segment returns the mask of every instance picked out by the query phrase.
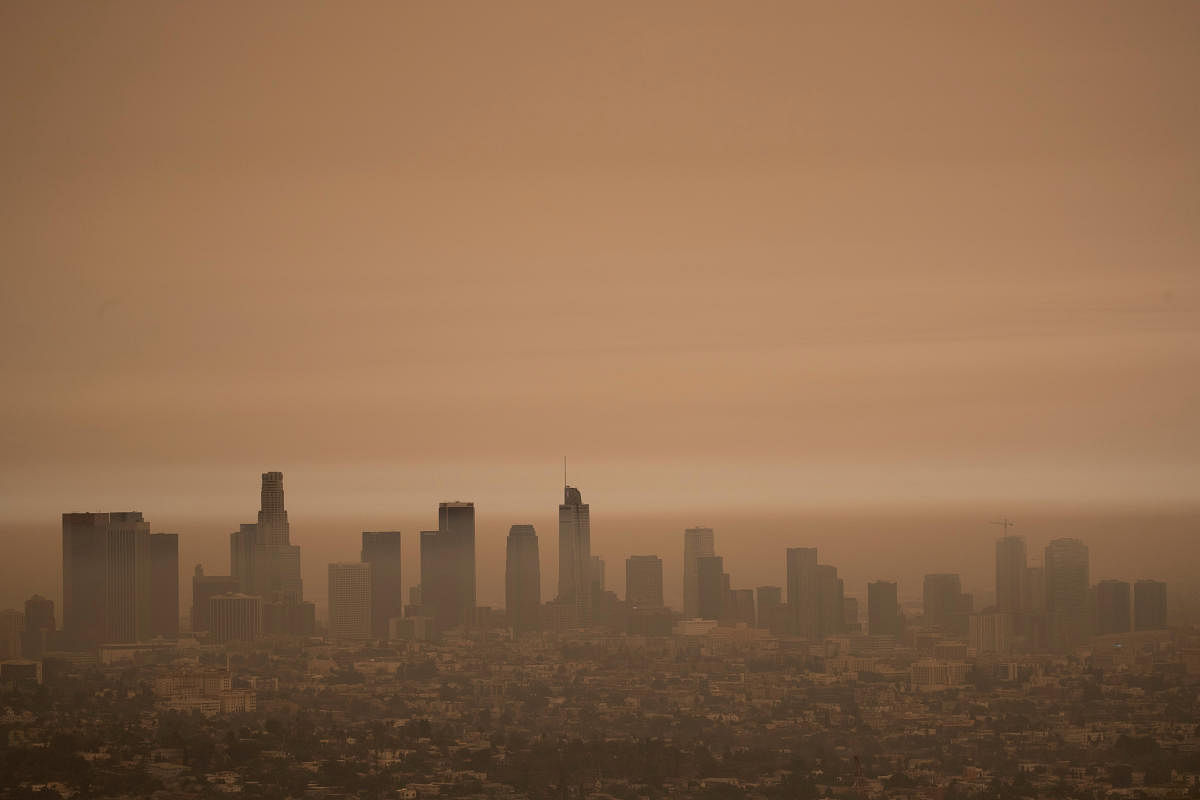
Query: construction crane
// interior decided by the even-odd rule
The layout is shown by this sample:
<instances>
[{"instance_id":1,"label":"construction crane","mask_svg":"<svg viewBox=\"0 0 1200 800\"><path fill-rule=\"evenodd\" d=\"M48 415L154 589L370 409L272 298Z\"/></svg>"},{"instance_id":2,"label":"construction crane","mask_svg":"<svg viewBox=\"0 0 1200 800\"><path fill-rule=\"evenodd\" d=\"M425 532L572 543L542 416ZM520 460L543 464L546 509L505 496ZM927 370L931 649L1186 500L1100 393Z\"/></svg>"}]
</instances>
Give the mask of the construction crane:
<instances>
[{"instance_id":1,"label":"construction crane","mask_svg":"<svg viewBox=\"0 0 1200 800\"><path fill-rule=\"evenodd\" d=\"M1008 529L1016 525L1015 523L1005 516L1001 520L991 521L989 524L1002 526L1004 530L1004 535L1008 536Z\"/></svg>"}]
</instances>

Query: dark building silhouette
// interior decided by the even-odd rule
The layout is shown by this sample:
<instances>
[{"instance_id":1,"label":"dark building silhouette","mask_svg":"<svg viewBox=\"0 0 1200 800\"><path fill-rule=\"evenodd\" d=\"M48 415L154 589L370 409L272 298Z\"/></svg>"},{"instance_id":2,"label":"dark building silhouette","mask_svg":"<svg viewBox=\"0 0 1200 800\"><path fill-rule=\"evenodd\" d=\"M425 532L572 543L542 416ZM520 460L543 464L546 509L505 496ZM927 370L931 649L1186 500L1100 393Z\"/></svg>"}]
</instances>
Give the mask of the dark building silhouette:
<instances>
[{"instance_id":1,"label":"dark building silhouette","mask_svg":"<svg viewBox=\"0 0 1200 800\"><path fill-rule=\"evenodd\" d=\"M1019 536L1004 536L996 540L995 579L996 609L1003 613L1016 613L1029 610L1026 604L1026 595L1025 584L1027 565L1026 543L1024 538Z\"/></svg>"},{"instance_id":2,"label":"dark building silhouette","mask_svg":"<svg viewBox=\"0 0 1200 800\"><path fill-rule=\"evenodd\" d=\"M1131 588L1129 582L1109 579L1100 581L1095 587L1095 632L1099 635L1128 632L1132 629L1131 610Z\"/></svg>"},{"instance_id":3,"label":"dark building silhouette","mask_svg":"<svg viewBox=\"0 0 1200 800\"><path fill-rule=\"evenodd\" d=\"M534 525L512 525L508 536L506 546L505 597L509 626L515 635L541 630L541 585L539 543Z\"/></svg>"},{"instance_id":4,"label":"dark building silhouette","mask_svg":"<svg viewBox=\"0 0 1200 800\"><path fill-rule=\"evenodd\" d=\"M868 634L873 635L886 635L899 636L901 631L901 621L899 609L897 583L888 581L876 581L868 583Z\"/></svg>"},{"instance_id":5,"label":"dark building silhouette","mask_svg":"<svg viewBox=\"0 0 1200 800\"><path fill-rule=\"evenodd\" d=\"M259 638L261 631L262 604L260 597L234 593L213 596L209 598L207 616L211 622L212 639L217 643L225 643L231 641L253 641Z\"/></svg>"},{"instance_id":6,"label":"dark building silhouette","mask_svg":"<svg viewBox=\"0 0 1200 800\"><path fill-rule=\"evenodd\" d=\"M148 638L150 629L150 531L140 512L113 512L109 513L63 513L63 557L64 633L71 647L89 649L105 642L135 642Z\"/></svg>"},{"instance_id":7,"label":"dark building silhouette","mask_svg":"<svg viewBox=\"0 0 1200 800\"><path fill-rule=\"evenodd\" d=\"M1167 628L1167 583L1155 580L1138 580L1134 586L1134 617L1136 630L1154 630Z\"/></svg>"},{"instance_id":8,"label":"dark building silhouette","mask_svg":"<svg viewBox=\"0 0 1200 800\"><path fill-rule=\"evenodd\" d=\"M150 636L155 637L178 638L180 613L179 604L179 535L172 533L158 533L150 535Z\"/></svg>"},{"instance_id":9,"label":"dark building silhouette","mask_svg":"<svg viewBox=\"0 0 1200 800\"><path fill-rule=\"evenodd\" d=\"M786 555L787 603L791 611L792 617L791 633L811 639L819 638L820 632L819 585L817 555L817 548L797 547L787 548Z\"/></svg>"},{"instance_id":10,"label":"dark building silhouette","mask_svg":"<svg viewBox=\"0 0 1200 800\"><path fill-rule=\"evenodd\" d=\"M387 639L389 621L393 618L402 618L404 614L404 599L402 581L402 537L399 531L362 532L361 561L371 565L371 598L372 638Z\"/></svg>"},{"instance_id":11,"label":"dark building silhouette","mask_svg":"<svg viewBox=\"0 0 1200 800\"><path fill-rule=\"evenodd\" d=\"M755 594L753 589L736 589L729 592L730 605L730 612L728 616L734 624L743 623L752 628L756 625L755 600Z\"/></svg>"},{"instance_id":12,"label":"dark building silhouette","mask_svg":"<svg viewBox=\"0 0 1200 800\"><path fill-rule=\"evenodd\" d=\"M22 653L24 658L38 660L50 649L55 649L56 625L54 602L36 593L25 602L25 630L22 642Z\"/></svg>"},{"instance_id":13,"label":"dark building silhouette","mask_svg":"<svg viewBox=\"0 0 1200 800\"><path fill-rule=\"evenodd\" d=\"M697 560L698 574L699 602L698 616L703 619L719 620L725 608L727 589L725 583L725 574L723 570L723 558L719 556L702 556Z\"/></svg>"},{"instance_id":14,"label":"dark building silhouette","mask_svg":"<svg viewBox=\"0 0 1200 800\"><path fill-rule=\"evenodd\" d=\"M763 629L769 629L777 608L782 607L782 588L778 586L759 586L756 590L756 626Z\"/></svg>"},{"instance_id":15,"label":"dark building silhouette","mask_svg":"<svg viewBox=\"0 0 1200 800\"><path fill-rule=\"evenodd\" d=\"M663 586L663 566L661 558L655 555L632 555L626 561L626 591L625 596L626 604L632 609L660 609L664 607Z\"/></svg>"},{"instance_id":16,"label":"dark building silhouette","mask_svg":"<svg viewBox=\"0 0 1200 800\"><path fill-rule=\"evenodd\" d=\"M844 628L844 583L838 576L836 566L818 564L817 569L817 632L820 637L842 632Z\"/></svg>"},{"instance_id":17,"label":"dark building silhouette","mask_svg":"<svg viewBox=\"0 0 1200 800\"><path fill-rule=\"evenodd\" d=\"M1061 538L1052 541L1046 546L1044 567L1046 591L1046 605L1049 627L1049 644L1052 649L1062 651L1069 650L1084 643L1090 634L1089 594L1090 588L1088 548L1079 539Z\"/></svg>"},{"instance_id":18,"label":"dark building silhouette","mask_svg":"<svg viewBox=\"0 0 1200 800\"><path fill-rule=\"evenodd\" d=\"M372 594L373 564L361 561L356 563L329 563L328 571L329 635L336 640L367 640L373 636L372 610Z\"/></svg>"},{"instance_id":19,"label":"dark building silhouette","mask_svg":"<svg viewBox=\"0 0 1200 800\"><path fill-rule=\"evenodd\" d=\"M699 558L715 555L715 535L713 529L704 527L687 528L684 535L683 600L685 618L695 618L699 616L699 579L698 562Z\"/></svg>"},{"instance_id":20,"label":"dark building silhouette","mask_svg":"<svg viewBox=\"0 0 1200 800\"><path fill-rule=\"evenodd\" d=\"M923 593L923 618L926 626L939 628L949 633L966 637L969 617L973 604L969 596L962 592L960 575L954 573L935 573L924 576Z\"/></svg>"},{"instance_id":21,"label":"dark building silhouette","mask_svg":"<svg viewBox=\"0 0 1200 800\"><path fill-rule=\"evenodd\" d=\"M245 523L240 525L240 529L230 535L230 574L238 580L240 593L253 594L255 590L255 551L258 543L256 523Z\"/></svg>"},{"instance_id":22,"label":"dark building silhouette","mask_svg":"<svg viewBox=\"0 0 1200 800\"><path fill-rule=\"evenodd\" d=\"M458 627L468 627L473 623L475 600L475 554L474 507L472 503L446 502L439 505L439 530L420 532L421 584L423 614L433 618L437 630L443 631Z\"/></svg>"},{"instance_id":23,"label":"dark building silhouette","mask_svg":"<svg viewBox=\"0 0 1200 800\"><path fill-rule=\"evenodd\" d=\"M0 612L0 662L23 658L23 639L26 631L25 624L25 615L21 612L14 609L5 609Z\"/></svg>"},{"instance_id":24,"label":"dark building silhouette","mask_svg":"<svg viewBox=\"0 0 1200 800\"><path fill-rule=\"evenodd\" d=\"M859 602L857 597L844 597L843 602L843 622L844 630L848 632L860 632L861 628L859 617Z\"/></svg>"},{"instance_id":25,"label":"dark building silhouette","mask_svg":"<svg viewBox=\"0 0 1200 800\"><path fill-rule=\"evenodd\" d=\"M559 507L559 565L557 602L574 608L575 625L586 626L591 624L593 594L591 590L592 560L590 542L590 506L583 502L579 488L564 486L564 501Z\"/></svg>"},{"instance_id":26,"label":"dark building silhouette","mask_svg":"<svg viewBox=\"0 0 1200 800\"><path fill-rule=\"evenodd\" d=\"M211 630L210 606L209 601L214 596L240 593L240 582L238 578L226 575L210 576L204 574L202 565L196 565L192 581L192 594L191 627L193 632L207 631Z\"/></svg>"}]
</instances>

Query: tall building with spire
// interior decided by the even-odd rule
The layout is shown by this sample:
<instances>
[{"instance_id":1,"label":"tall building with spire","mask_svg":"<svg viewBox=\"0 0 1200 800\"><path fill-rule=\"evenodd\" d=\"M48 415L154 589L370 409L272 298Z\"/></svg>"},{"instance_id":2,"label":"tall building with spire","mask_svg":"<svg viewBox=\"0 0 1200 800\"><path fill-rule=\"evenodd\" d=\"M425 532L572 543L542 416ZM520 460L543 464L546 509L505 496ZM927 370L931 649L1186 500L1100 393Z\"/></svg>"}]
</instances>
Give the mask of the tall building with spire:
<instances>
[{"instance_id":1,"label":"tall building with spire","mask_svg":"<svg viewBox=\"0 0 1200 800\"><path fill-rule=\"evenodd\" d=\"M699 559L715 555L715 536L712 528L702 527L685 529L684 544L683 575L683 605L685 618L698 618L700 614Z\"/></svg>"},{"instance_id":2,"label":"tall building with spire","mask_svg":"<svg viewBox=\"0 0 1200 800\"><path fill-rule=\"evenodd\" d=\"M564 486L564 501L559 507L559 552L558 601L571 607L576 623L583 626L591 625L592 598L591 585L590 506L582 502L580 490L570 486Z\"/></svg>"},{"instance_id":3,"label":"tall building with spire","mask_svg":"<svg viewBox=\"0 0 1200 800\"><path fill-rule=\"evenodd\" d=\"M533 525L513 525L508 535L506 553L505 596L508 625L515 635L540 630L541 596L541 582L538 538Z\"/></svg>"}]
</instances>

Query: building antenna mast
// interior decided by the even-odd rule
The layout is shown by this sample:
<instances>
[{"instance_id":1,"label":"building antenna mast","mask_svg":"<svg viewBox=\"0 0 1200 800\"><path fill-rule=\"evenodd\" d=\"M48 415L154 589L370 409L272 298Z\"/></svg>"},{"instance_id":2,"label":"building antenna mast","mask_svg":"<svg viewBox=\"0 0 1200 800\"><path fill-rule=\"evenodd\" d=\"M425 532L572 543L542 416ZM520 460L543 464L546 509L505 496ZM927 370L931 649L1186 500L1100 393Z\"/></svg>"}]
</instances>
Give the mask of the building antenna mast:
<instances>
[{"instance_id":1,"label":"building antenna mast","mask_svg":"<svg viewBox=\"0 0 1200 800\"><path fill-rule=\"evenodd\" d=\"M1004 536L1008 536L1008 529L1016 525L1015 523L1005 516L1001 520L991 521L989 524L1002 526L1004 530Z\"/></svg>"}]
</instances>

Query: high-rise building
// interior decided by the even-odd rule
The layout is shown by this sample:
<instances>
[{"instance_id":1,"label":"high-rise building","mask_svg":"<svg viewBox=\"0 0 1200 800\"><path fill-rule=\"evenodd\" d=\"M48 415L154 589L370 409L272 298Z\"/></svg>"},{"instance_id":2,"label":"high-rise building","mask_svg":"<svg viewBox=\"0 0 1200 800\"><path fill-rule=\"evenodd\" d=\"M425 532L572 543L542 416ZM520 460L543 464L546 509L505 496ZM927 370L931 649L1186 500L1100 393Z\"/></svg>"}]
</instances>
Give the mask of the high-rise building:
<instances>
[{"instance_id":1,"label":"high-rise building","mask_svg":"<svg viewBox=\"0 0 1200 800\"><path fill-rule=\"evenodd\" d=\"M372 567L371 563L354 562L350 563L332 563L328 565L329 628L331 637L338 640L364 640L372 638Z\"/></svg>"},{"instance_id":2,"label":"high-rise building","mask_svg":"<svg viewBox=\"0 0 1200 800\"><path fill-rule=\"evenodd\" d=\"M257 523L251 529L244 525L237 535L243 538L235 544L231 538L231 550L243 561L236 566L240 580L246 570L250 568L253 591L267 602L301 603L303 598L300 547L290 544L290 526L284 500L283 477L281 472L262 472L261 500ZM247 545L244 538L253 536L254 544L250 564L245 562L244 550ZM231 560L231 573L235 565Z\"/></svg>"},{"instance_id":3,"label":"high-rise building","mask_svg":"<svg viewBox=\"0 0 1200 800\"><path fill-rule=\"evenodd\" d=\"M713 529L704 527L685 529L683 576L683 601L685 618L697 618L699 614L699 579L698 562L700 558L715 556L715 538Z\"/></svg>"},{"instance_id":4,"label":"high-rise building","mask_svg":"<svg viewBox=\"0 0 1200 800\"><path fill-rule=\"evenodd\" d=\"M960 576L954 573L935 573L924 576L923 594L924 622L926 626L940 628L950 633L961 636L967 636L968 616L972 610L969 596L962 592Z\"/></svg>"},{"instance_id":5,"label":"high-rise building","mask_svg":"<svg viewBox=\"0 0 1200 800\"><path fill-rule=\"evenodd\" d=\"M838 633L843 630L844 606L844 582L838 577L836 566L817 564L817 617L818 625L817 632L820 637Z\"/></svg>"},{"instance_id":6,"label":"high-rise building","mask_svg":"<svg viewBox=\"0 0 1200 800\"><path fill-rule=\"evenodd\" d=\"M204 574L202 565L197 564L194 571L192 586L191 631L196 632L211 630L210 601L213 596L240 593L240 582L237 577L225 575L217 576L209 576Z\"/></svg>"},{"instance_id":7,"label":"high-rise building","mask_svg":"<svg viewBox=\"0 0 1200 800\"><path fill-rule=\"evenodd\" d=\"M1132 629L1131 612L1131 587L1127 581L1108 579L1099 581L1095 589L1095 632L1099 635L1128 632Z\"/></svg>"},{"instance_id":8,"label":"high-rise building","mask_svg":"<svg viewBox=\"0 0 1200 800\"><path fill-rule=\"evenodd\" d=\"M995 574L996 610L1006 613L1014 613L1029 610L1025 605L1025 582L1027 566L1026 543L1024 537L1007 535L996 540Z\"/></svg>"},{"instance_id":9,"label":"high-rise building","mask_svg":"<svg viewBox=\"0 0 1200 800\"><path fill-rule=\"evenodd\" d=\"M207 616L211 623L212 638L217 643L225 643L231 641L254 641L259 638L261 625L261 597L236 593L211 596L208 601L208 609Z\"/></svg>"},{"instance_id":10,"label":"high-rise building","mask_svg":"<svg viewBox=\"0 0 1200 800\"><path fill-rule=\"evenodd\" d=\"M755 598L755 593L753 589L733 589L729 594L731 608L728 615L733 624L743 623L750 627L756 627Z\"/></svg>"},{"instance_id":11,"label":"high-rise building","mask_svg":"<svg viewBox=\"0 0 1200 800\"><path fill-rule=\"evenodd\" d=\"M843 602L843 623L844 629L848 632L860 632L859 609L859 602L857 597L844 597Z\"/></svg>"},{"instance_id":12,"label":"high-rise building","mask_svg":"<svg viewBox=\"0 0 1200 800\"><path fill-rule=\"evenodd\" d=\"M820 634L819 585L817 555L817 548L795 547L786 550L787 600L792 616L792 633L810 639L818 638Z\"/></svg>"},{"instance_id":13,"label":"high-rise building","mask_svg":"<svg viewBox=\"0 0 1200 800\"><path fill-rule=\"evenodd\" d=\"M361 560L371 565L371 580L372 596L371 600L372 638L387 640L389 633L389 619L403 616L404 599L402 581L402 537L399 531L362 532Z\"/></svg>"},{"instance_id":14,"label":"high-rise building","mask_svg":"<svg viewBox=\"0 0 1200 800\"><path fill-rule=\"evenodd\" d=\"M1088 548L1079 539L1061 538L1052 541L1046 546L1044 564L1046 592L1046 605L1049 618L1049 643L1052 649L1061 651L1070 650L1084 643L1089 635L1090 623L1088 605L1090 589Z\"/></svg>"},{"instance_id":15,"label":"high-rise building","mask_svg":"<svg viewBox=\"0 0 1200 800\"><path fill-rule=\"evenodd\" d=\"M593 595L593 599L598 595L603 593L606 589L605 561L596 555L592 555L589 574L590 578L590 589Z\"/></svg>"},{"instance_id":16,"label":"high-rise building","mask_svg":"<svg viewBox=\"0 0 1200 800\"><path fill-rule=\"evenodd\" d=\"M509 626L515 635L541 630L541 587L539 541L533 525L512 525L508 534L506 552L505 599Z\"/></svg>"},{"instance_id":17,"label":"high-rise building","mask_svg":"<svg viewBox=\"0 0 1200 800\"><path fill-rule=\"evenodd\" d=\"M239 593L254 594L255 590L255 554L258 543L256 523L243 523L238 530L230 535L230 574L239 581Z\"/></svg>"},{"instance_id":18,"label":"high-rise building","mask_svg":"<svg viewBox=\"0 0 1200 800\"><path fill-rule=\"evenodd\" d=\"M261 475L261 498L257 529L260 544L271 545L290 545L290 526L284 500L283 477L282 472L266 472Z\"/></svg>"},{"instance_id":19,"label":"high-rise building","mask_svg":"<svg viewBox=\"0 0 1200 800\"><path fill-rule=\"evenodd\" d=\"M759 586L756 590L756 611L757 627L764 629L769 629L777 608L782 605L782 587L776 586Z\"/></svg>"},{"instance_id":20,"label":"high-rise building","mask_svg":"<svg viewBox=\"0 0 1200 800\"><path fill-rule=\"evenodd\" d=\"M573 605L575 617L579 625L586 626L591 624L592 598L591 585L590 508L588 504L583 503L579 488L564 486L564 501L559 507L559 551L558 602Z\"/></svg>"},{"instance_id":21,"label":"high-rise building","mask_svg":"<svg viewBox=\"0 0 1200 800\"><path fill-rule=\"evenodd\" d=\"M1024 610L1032 614L1044 614L1047 608L1046 593L1046 579L1044 566L1031 566L1025 570L1025 581L1023 589Z\"/></svg>"},{"instance_id":22,"label":"high-rise building","mask_svg":"<svg viewBox=\"0 0 1200 800\"><path fill-rule=\"evenodd\" d=\"M439 505L439 530L420 532L421 581L423 614L433 617L437 630L442 631L457 627L469 627L474 619L475 593L475 556L474 505L468 502L444 502Z\"/></svg>"},{"instance_id":23,"label":"high-rise building","mask_svg":"<svg viewBox=\"0 0 1200 800\"><path fill-rule=\"evenodd\" d=\"M64 632L72 647L90 648L104 642L135 642L148 637L150 628L150 585L149 526L140 512L113 512L109 513L63 513L63 558Z\"/></svg>"},{"instance_id":24,"label":"high-rise building","mask_svg":"<svg viewBox=\"0 0 1200 800\"><path fill-rule=\"evenodd\" d=\"M179 631L179 535L174 533L158 533L150 535L150 633L151 637L177 638Z\"/></svg>"},{"instance_id":25,"label":"high-rise building","mask_svg":"<svg viewBox=\"0 0 1200 800\"><path fill-rule=\"evenodd\" d=\"M1154 630L1167 628L1167 584L1161 581L1153 580L1138 580L1134 586L1134 617L1136 630Z\"/></svg>"},{"instance_id":26,"label":"high-rise building","mask_svg":"<svg viewBox=\"0 0 1200 800\"><path fill-rule=\"evenodd\" d=\"M20 611L13 609L0 610L0 661L21 659L23 651L23 639L25 631L25 615Z\"/></svg>"},{"instance_id":27,"label":"high-rise building","mask_svg":"<svg viewBox=\"0 0 1200 800\"><path fill-rule=\"evenodd\" d=\"M46 651L53 648L56 626L54 602L36 593L25 602L25 632L22 642L23 657L29 659L41 659Z\"/></svg>"},{"instance_id":28,"label":"high-rise building","mask_svg":"<svg viewBox=\"0 0 1200 800\"><path fill-rule=\"evenodd\" d=\"M625 596L626 604L632 609L660 609L664 607L663 584L663 566L661 558L655 555L633 555L626 559L626 591Z\"/></svg>"},{"instance_id":29,"label":"high-rise building","mask_svg":"<svg viewBox=\"0 0 1200 800\"><path fill-rule=\"evenodd\" d=\"M901 625L898 598L897 583L887 581L875 581L868 584L868 634L873 635L888 635L899 636Z\"/></svg>"},{"instance_id":30,"label":"high-rise building","mask_svg":"<svg viewBox=\"0 0 1200 800\"><path fill-rule=\"evenodd\" d=\"M702 556L697 560L698 576L699 602L698 617L704 619L719 620L725 610L727 590L723 568L723 558L719 556Z\"/></svg>"}]
</instances>

